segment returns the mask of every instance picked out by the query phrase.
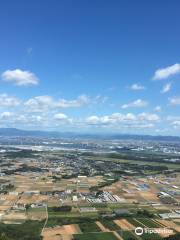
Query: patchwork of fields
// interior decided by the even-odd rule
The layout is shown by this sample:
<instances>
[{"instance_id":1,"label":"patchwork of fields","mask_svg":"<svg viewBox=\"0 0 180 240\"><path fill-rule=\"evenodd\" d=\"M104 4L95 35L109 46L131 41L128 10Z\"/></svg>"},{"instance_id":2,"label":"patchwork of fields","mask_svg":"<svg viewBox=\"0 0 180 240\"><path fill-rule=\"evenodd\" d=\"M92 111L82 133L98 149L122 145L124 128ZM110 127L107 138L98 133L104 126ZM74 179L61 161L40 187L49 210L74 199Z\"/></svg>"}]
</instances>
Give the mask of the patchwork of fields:
<instances>
[{"instance_id":1,"label":"patchwork of fields","mask_svg":"<svg viewBox=\"0 0 180 240\"><path fill-rule=\"evenodd\" d=\"M131 239L138 240L159 240L165 237L169 236L169 234L155 233L145 233L138 237L135 232L135 228L138 227L154 229L158 229L167 228L166 224L158 219L142 218L122 218L120 219L110 220L104 219L97 221L84 221L77 224L72 224L45 228L43 235L43 239L46 240L87 240L127 240ZM172 234L178 233L179 225L175 223L171 226Z\"/></svg>"}]
</instances>

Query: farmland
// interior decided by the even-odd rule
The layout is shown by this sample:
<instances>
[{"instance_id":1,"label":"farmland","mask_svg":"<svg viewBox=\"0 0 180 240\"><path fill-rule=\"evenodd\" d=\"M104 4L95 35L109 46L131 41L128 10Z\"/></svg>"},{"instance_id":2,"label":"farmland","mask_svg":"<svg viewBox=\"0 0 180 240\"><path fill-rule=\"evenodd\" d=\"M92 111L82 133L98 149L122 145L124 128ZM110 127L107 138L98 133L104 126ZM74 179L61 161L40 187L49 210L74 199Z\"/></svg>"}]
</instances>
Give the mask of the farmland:
<instances>
[{"instance_id":1,"label":"farmland","mask_svg":"<svg viewBox=\"0 0 180 240\"><path fill-rule=\"evenodd\" d=\"M27 231L26 226L29 222L29 224L37 223L37 227L34 232L34 239L42 238L45 240L59 240L86 239L93 238L98 240L111 239L127 240L132 239L144 240L153 238L159 240L179 232L179 224L180 178L178 172L178 164L169 162L166 164L164 160L160 161L164 156L163 154L158 157L158 163L153 157L152 162L148 162L149 154L145 154L146 160L136 158L128 159L133 156L131 154L122 159L122 154L86 153L77 150L67 151L63 150L45 151L19 150L20 154L18 159L18 152L3 153L0 153L6 162L2 166L2 173L0 177L1 186L0 201L0 218L1 224L0 231L12 240L12 236L11 231L15 231L15 226L24 226ZM169 227L172 233L145 233L141 236L137 236L134 230L138 227L145 229L162 229Z\"/></svg>"}]
</instances>

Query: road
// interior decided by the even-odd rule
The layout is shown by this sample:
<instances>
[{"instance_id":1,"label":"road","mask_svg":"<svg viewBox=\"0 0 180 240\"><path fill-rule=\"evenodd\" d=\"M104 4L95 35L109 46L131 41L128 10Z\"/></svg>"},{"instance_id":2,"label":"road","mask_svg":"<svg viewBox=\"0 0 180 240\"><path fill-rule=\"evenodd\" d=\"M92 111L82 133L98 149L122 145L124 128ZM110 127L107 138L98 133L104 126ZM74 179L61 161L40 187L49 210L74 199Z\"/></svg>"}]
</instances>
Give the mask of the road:
<instances>
[{"instance_id":1,"label":"road","mask_svg":"<svg viewBox=\"0 0 180 240\"><path fill-rule=\"evenodd\" d=\"M45 208L46 210L46 219L41 232L41 237L43 234L43 232L47 224L48 220L48 206L47 203Z\"/></svg>"}]
</instances>

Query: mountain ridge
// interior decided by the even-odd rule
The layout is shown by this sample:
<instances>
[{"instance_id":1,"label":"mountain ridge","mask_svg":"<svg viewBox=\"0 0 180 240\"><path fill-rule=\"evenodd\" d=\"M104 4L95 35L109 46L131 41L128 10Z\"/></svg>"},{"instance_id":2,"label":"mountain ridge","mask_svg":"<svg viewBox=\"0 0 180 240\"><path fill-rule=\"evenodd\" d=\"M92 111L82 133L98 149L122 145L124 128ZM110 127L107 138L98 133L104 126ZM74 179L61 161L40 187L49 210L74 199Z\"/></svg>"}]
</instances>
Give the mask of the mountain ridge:
<instances>
[{"instance_id":1,"label":"mountain ridge","mask_svg":"<svg viewBox=\"0 0 180 240\"><path fill-rule=\"evenodd\" d=\"M15 128L0 128L0 136L3 137L13 137L43 137L62 138L79 138L98 139L107 139L111 140L115 139L134 140L148 140L167 141L180 141L180 137L178 136L174 136L148 135L129 134L125 134L101 133L85 133L65 132L51 131L31 130L23 130Z\"/></svg>"}]
</instances>

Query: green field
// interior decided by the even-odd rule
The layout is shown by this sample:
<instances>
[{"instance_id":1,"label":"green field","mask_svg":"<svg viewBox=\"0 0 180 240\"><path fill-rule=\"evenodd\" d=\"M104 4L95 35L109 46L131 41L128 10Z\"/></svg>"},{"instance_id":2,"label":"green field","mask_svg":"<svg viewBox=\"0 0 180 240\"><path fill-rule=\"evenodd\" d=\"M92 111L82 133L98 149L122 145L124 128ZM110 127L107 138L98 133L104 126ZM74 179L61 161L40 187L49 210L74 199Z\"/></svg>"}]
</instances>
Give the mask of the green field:
<instances>
[{"instance_id":1,"label":"green field","mask_svg":"<svg viewBox=\"0 0 180 240\"><path fill-rule=\"evenodd\" d=\"M143 160L141 161L133 159L134 160L129 159L125 159L115 158L107 156L108 157L104 156L100 157L101 156L86 156L85 159L95 161L109 161L118 163L122 163L127 164L125 163L134 164L144 165L157 166L166 166L170 169L180 169L179 164L176 164L164 162L158 162L152 161L152 160L148 162L149 161L143 161Z\"/></svg>"},{"instance_id":2,"label":"green field","mask_svg":"<svg viewBox=\"0 0 180 240\"><path fill-rule=\"evenodd\" d=\"M111 220L108 220L104 219L99 221L108 229L112 231L120 230L120 227Z\"/></svg>"},{"instance_id":3,"label":"green field","mask_svg":"<svg viewBox=\"0 0 180 240\"><path fill-rule=\"evenodd\" d=\"M21 224L6 224L0 223L0 236L4 235L7 237L2 239L14 240L41 240L40 234L42 229L43 225L44 222L34 221L26 221L25 223Z\"/></svg>"},{"instance_id":4,"label":"green field","mask_svg":"<svg viewBox=\"0 0 180 240\"><path fill-rule=\"evenodd\" d=\"M98 217L98 213L96 212L89 212L85 213L75 212L62 212L54 211L52 207L48 208L48 218L47 227L52 227L58 225L72 224L77 223L77 224L85 222L91 222L96 221Z\"/></svg>"},{"instance_id":5,"label":"green field","mask_svg":"<svg viewBox=\"0 0 180 240\"><path fill-rule=\"evenodd\" d=\"M139 223L140 222L137 222L135 218L127 218L127 221L132 224L132 225L136 227L140 227L144 228L144 225Z\"/></svg>"},{"instance_id":6,"label":"green field","mask_svg":"<svg viewBox=\"0 0 180 240\"><path fill-rule=\"evenodd\" d=\"M51 219L51 217L54 218L63 218L67 217L65 218L81 217L86 217L93 218L98 216L98 213L96 212L87 212L81 213L77 211L78 212L67 212L55 211L51 208L48 208L48 214Z\"/></svg>"},{"instance_id":7,"label":"green field","mask_svg":"<svg viewBox=\"0 0 180 240\"><path fill-rule=\"evenodd\" d=\"M145 218L126 218L128 222L129 222L136 227L142 227L144 228L145 226L149 228L157 228L162 227L157 223L152 220L153 219Z\"/></svg>"},{"instance_id":8,"label":"green field","mask_svg":"<svg viewBox=\"0 0 180 240\"><path fill-rule=\"evenodd\" d=\"M86 224L84 223L90 224L88 223L94 222L98 219L96 218L91 218L91 219L87 217L65 217L67 218L59 217L50 217L49 219L48 217L47 227L52 227L58 225L74 224L79 224L83 223Z\"/></svg>"},{"instance_id":9,"label":"green field","mask_svg":"<svg viewBox=\"0 0 180 240\"><path fill-rule=\"evenodd\" d=\"M140 227L145 228L146 225L149 228L157 228L161 226L156 223L151 220L153 219L143 218L126 218L128 222L135 226L136 227ZM163 239L157 234L144 234L142 235L141 235L140 239L145 240L156 240ZM137 220L139 221L136 221Z\"/></svg>"},{"instance_id":10,"label":"green field","mask_svg":"<svg viewBox=\"0 0 180 240\"><path fill-rule=\"evenodd\" d=\"M150 234L146 233L142 235L141 234L141 239L144 240L161 240L162 238L157 234L154 233Z\"/></svg>"},{"instance_id":11,"label":"green field","mask_svg":"<svg viewBox=\"0 0 180 240\"><path fill-rule=\"evenodd\" d=\"M132 233L134 232L128 231L117 231L120 236L125 240L130 240L128 239L133 240L138 240L139 238L135 236L136 235Z\"/></svg>"},{"instance_id":12,"label":"green field","mask_svg":"<svg viewBox=\"0 0 180 240\"><path fill-rule=\"evenodd\" d=\"M73 236L74 238L74 240L117 240L117 239L113 234L113 233L108 232L106 233L91 233L81 234L77 234Z\"/></svg>"},{"instance_id":13,"label":"green field","mask_svg":"<svg viewBox=\"0 0 180 240\"><path fill-rule=\"evenodd\" d=\"M85 233L100 232L102 231L100 229L95 222L81 222L83 223L79 223L79 226L82 232Z\"/></svg>"},{"instance_id":14,"label":"green field","mask_svg":"<svg viewBox=\"0 0 180 240\"><path fill-rule=\"evenodd\" d=\"M146 218L136 218L137 220L149 228L157 228L162 227L157 223L156 223L150 219Z\"/></svg>"}]
</instances>

